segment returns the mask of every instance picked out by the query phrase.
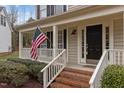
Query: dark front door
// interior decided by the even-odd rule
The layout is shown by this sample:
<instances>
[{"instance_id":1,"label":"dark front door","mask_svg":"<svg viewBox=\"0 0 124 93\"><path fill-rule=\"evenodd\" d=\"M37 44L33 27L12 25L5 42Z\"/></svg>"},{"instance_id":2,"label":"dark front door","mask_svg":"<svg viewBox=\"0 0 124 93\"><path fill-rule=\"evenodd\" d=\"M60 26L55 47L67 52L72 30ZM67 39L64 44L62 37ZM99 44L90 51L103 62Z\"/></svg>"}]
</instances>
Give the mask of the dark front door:
<instances>
[{"instance_id":1,"label":"dark front door","mask_svg":"<svg viewBox=\"0 0 124 93\"><path fill-rule=\"evenodd\" d=\"M86 27L87 33L87 51L88 55L87 53L87 59L96 59L94 60L100 59L100 58L102 54L102 25L96 25L92 26L88 26Z\"/></svg>"}]
</instances>

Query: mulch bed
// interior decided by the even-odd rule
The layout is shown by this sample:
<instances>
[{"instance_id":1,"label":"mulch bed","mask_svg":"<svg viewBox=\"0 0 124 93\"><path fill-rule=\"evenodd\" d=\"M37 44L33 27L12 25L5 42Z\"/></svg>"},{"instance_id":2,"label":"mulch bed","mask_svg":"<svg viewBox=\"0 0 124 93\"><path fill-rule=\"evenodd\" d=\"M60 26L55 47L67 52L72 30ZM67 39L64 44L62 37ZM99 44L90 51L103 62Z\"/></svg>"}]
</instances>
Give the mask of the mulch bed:
<instances>
[{"instance_id":1,"label":"mulch bed","mask_svg":"<svg viewBox=\"0 0 124 93\"><path fill-rule=\"evenodd\" d=\"M35 80L30 80L22 86L18 87L16 87L10 84L4 83L0 83L0 88L42 88L43 87L42 84Z\"/></svg>"}]
</instances>

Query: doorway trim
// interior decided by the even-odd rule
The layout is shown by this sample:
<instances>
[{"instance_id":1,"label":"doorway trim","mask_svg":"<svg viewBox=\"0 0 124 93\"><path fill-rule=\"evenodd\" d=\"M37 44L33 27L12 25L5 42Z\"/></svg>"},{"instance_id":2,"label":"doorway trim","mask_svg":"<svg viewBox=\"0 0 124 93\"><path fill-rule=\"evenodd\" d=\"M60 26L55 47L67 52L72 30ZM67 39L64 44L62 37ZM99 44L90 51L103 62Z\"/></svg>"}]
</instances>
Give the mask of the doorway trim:
<instances>
[{"instance_id":1,"label":"doorway trim","mask_svg":"<svg viewBox=\"0 0 124 93\"><path fill-rule=\"evenodd\" d=\"M85 55L84 53L85 58L85 62L82 62L82 60L84 60L80 55L82 54L82 50L81 52L82 48L81 50L82 44L77 44L81 46L78 47L78 51L81 53L78 53L78 64L85 65L93 65L91 64L87 64L86 62L87 58L86 57L87 53L86 48L86 39L87 41L86 36L86 28L87 26L100 25L101 23L102 27L102 54L105 49L105 24L107 23L101 22L97 22L95 23L85 24L80 27L80 31L78 31L82 33L81 31L84 30L84 44L85 50L84 51ZM81 40L79 41L77 42L80 43L83 41ZM80 36L80 40L82 38L81 35L77 35ZM78 40L79 40L79 39L78 38Z\"/></svg>"}]
</instances>

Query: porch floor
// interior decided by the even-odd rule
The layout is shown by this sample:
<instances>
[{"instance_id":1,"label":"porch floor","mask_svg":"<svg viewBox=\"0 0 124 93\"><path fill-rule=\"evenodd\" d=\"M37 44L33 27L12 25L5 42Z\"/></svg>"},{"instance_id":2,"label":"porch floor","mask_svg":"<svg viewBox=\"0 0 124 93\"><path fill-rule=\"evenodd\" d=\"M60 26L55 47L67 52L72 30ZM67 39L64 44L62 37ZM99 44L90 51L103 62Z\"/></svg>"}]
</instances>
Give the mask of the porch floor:
<instances>
[{"instance_id":1,"label":"porch floor","mask_svg":"<svg viewBox=\"0 0 124 93\"><path fill-rule=\"evenodd\" d=\"M68 63L66 67L77 69L81 70L94 71L94 69L97 67L95 66L82 65L74 63Z\"/></svg>"}]
</instances>

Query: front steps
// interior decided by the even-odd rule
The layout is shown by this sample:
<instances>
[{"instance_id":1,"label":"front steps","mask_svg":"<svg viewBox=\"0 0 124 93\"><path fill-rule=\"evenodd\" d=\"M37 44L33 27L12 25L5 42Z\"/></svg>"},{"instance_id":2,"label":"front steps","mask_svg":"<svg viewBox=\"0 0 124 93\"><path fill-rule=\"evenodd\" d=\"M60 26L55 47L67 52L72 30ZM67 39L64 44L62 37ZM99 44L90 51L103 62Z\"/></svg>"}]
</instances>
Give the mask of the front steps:
<instances>
[{"instance_id":1,"label":"front steps","mask_svg":"<svg viewBox=\"0 0 124 93\"><path fill-rule=\"evenodd\" d=\"M69 68L65 68L60 74L54 81L54 82L50 84L50 87L53 88L86 88L91 87L89 85L89 81L93 72L94 71L80 70Z\"/></svg>"}]
</instances>

